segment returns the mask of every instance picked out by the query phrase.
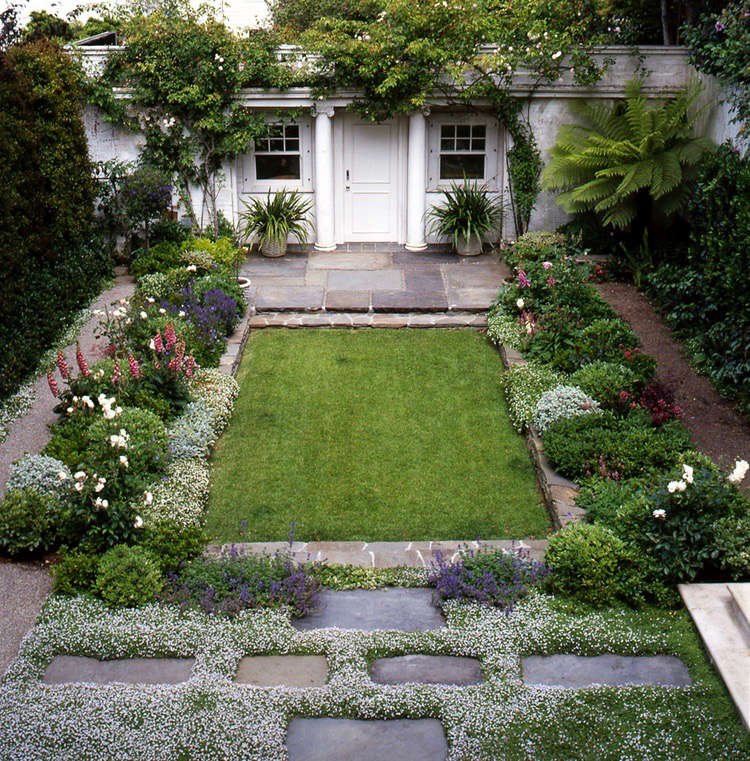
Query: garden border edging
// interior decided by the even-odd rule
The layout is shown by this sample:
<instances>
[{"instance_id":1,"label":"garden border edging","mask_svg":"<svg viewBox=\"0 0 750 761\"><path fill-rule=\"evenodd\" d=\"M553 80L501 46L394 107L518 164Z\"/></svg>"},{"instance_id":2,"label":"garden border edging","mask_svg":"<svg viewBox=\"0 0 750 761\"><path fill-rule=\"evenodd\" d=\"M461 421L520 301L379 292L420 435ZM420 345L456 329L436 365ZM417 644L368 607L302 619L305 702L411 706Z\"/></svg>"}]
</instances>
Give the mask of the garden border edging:
<instances>
[{"instance_id":1,"label":"garden border edging","mask_svg":"<svg viewBox=\"0 0 750 761\"><path fill-rule=\"evenodd\" d=\"M545 455L541 439L534 426L529 426L525 433L527 448L534 464L539 486L554 529L558 530L571 523L584 521L586 511L575 504L575 498L579 490L576 484L557 473L550 465ZM519 365L526 365L526 361L518 351L504 344L496 344L506 369Z\"/></svg>"}]
</instances>

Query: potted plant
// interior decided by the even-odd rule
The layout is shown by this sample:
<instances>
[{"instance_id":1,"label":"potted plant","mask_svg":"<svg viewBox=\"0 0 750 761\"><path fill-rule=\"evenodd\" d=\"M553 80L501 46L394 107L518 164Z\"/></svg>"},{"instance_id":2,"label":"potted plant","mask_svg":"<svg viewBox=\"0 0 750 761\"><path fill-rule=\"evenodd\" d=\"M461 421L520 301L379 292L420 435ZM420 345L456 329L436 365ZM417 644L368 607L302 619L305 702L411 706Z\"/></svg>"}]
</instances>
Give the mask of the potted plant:
<instances>
[{"instance_id":1,"label":"potted plant","mask_svg":"<svg viewBox=\"0 0 750 761\"><path fill-rule=\"evenodd\" d=\"M240 215L243 236L259 244L262 255L269 257L279 257L285 255L289 236L296 238L299 243L304 245L308 240L310 234L313 230L313 226L308 217L312 204L311 200L305 198L297 191L282 191L272 194L270 190L265 200L254 198L244 203L246 210Z\"/></svg>"},{"instance_id":2,"label":"potted plant","mask_svg":"<svg viewBox=\"0 0 750 761\"><path fill-rule=\"evenodd\" d=\"M479 185L465 177L461 184L452 181L449 190L445 191L445 203L441 206L432 206L427 213L428 231L437 236L450 238L457 253L461 255L470 256L481 254L482 248L482 237L498 226L501 221L502 206L489 196L486 184Z\"/></svg>"}]
</instances>

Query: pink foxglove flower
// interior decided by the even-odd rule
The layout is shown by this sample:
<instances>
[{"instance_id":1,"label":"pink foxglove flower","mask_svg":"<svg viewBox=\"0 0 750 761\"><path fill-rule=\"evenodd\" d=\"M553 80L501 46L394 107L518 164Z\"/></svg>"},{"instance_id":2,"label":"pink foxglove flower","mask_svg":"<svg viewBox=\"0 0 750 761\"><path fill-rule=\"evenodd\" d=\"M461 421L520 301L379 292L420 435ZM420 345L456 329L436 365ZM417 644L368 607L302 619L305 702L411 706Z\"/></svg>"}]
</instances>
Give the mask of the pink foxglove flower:
<instances>
[{"instance_id":1,"label":"pink foxglove flower","mask_svg":"<svg viewBox=\"0 0 750 761\"><path fill-rule=\"evenodd\" d=\"M89 377L90 373L90 370L79 344L77 344L76 351L76 360L81 373L85 377Z\"/></svg>"},{"instance_id":2,"label":"pink foxglove flower","mask_svg":"<svg viewBox=\"0 0 750 761\"><path fill-rule=\"evenodd\" d=\"M141 376L140 369L138 362L131 351L128 355L128 360L129 370L131 375L133 379L138 380Z\"/></svg>"},{"instance_id":3,"label":"pink foxglove flower","mask_svg":"<svg viewBox=\"0 0 750 761\"><path fill-rule=\"evenodd\" d=\"M518 277L519 287L522 288L530 287L531 283L526 274L523 270L518 270Z\"/></svg>"},{"instance_id":4,"label":"pink foxglove flower","mask_svg":"<svg viewBox=\"0 0 750 761\"><path fill-rule=\"evenodd\" d=\"M51 392L54 397L58 397L59 391L57 383L51 372L47 372L47 378L49 387Z\"/></svg>"},{"instance_id":5,"label":"pink foxglove flower","mask_svg":"<svg viewBox=\"0 0 750 761\"><path fill-rule=\"evenodd\" d=\"M113 385L119 385L121 381L121 370L119 360L115 359L112 380Z\"/></svg>"},{"instance_id":6,"label":"pink foxglove flower","mask_svg":"<svg viewBox=\"0 0 750 761\"><path fill-rule=\"evenodd\" d=\"M164 348L162 338L160 331L158 331L154 337L154 346L155 350L159 353L164 353Z\"/></svg>"},{"instance_id":7,"label":"pink foxglove flower","mask_svg":"<svg viewBox=\"0 0 750 761\"><path fill-rule=\"evenodd\" d=\"M164 334L166 341L166 348L168 352L171 352L177 341L176 333L175 332L173 323L169 322L165 327Z\"/></svg>"},{"instance_id":8,"label":"pink foxglove flower","mask_svg":"<svg viewBox=\"0 0 750 761\"><path fill-rule=\"evenodd\" d=\"M58 351L57 356L57 365L62 377L67 380L70 376L70 371L65 358L62 351Z\"/></svg>"},{"instance_id":9,"label":"pink foxglove flower","mask_svg":"<svg viewBox=\"0 0 750 761\"><path fill-rule=\"evenodd\" d=\"M195 362L192 356L188 356L186 364L186 369L185 374L188 378L192 378L194 372L195 366Z\"/></svg>"}]
</instances>

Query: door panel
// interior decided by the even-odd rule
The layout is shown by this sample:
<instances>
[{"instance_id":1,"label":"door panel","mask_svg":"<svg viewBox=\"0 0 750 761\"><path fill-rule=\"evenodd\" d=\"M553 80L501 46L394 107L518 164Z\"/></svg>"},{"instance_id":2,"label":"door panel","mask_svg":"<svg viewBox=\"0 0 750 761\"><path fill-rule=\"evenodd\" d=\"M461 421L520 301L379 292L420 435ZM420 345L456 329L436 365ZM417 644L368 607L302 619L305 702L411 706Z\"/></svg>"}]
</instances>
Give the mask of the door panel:
<instances>
[{"instance_id":1,"label":"door panel","mask_svg":"<svg viewBox=\"0 0 750 761\"><path fill-rule=\"evenodd\" d=\"M397 241L397 166L398 132L394 122L379 124L365 123L347 114L344 130L344 224L346 239L353 241Z\"/></svg>"}]
</instances>

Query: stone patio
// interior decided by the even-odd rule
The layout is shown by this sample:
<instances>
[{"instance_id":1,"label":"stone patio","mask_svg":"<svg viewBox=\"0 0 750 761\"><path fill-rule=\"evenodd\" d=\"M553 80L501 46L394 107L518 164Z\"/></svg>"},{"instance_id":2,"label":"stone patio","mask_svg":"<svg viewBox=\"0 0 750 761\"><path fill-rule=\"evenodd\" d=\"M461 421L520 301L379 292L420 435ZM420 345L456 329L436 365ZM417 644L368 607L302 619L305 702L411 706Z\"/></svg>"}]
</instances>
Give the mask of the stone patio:
<instances>
[{"instance_id":1,"label":"stone patio","mask_svg":"<svg viewBox=\"0 0 750 761\"><path fill-rule=\"evenodd\" d=\"M444 250L430 250L423 252L409 252L396 246L377 246L373 243L371 249L362 244L361 250L329 252L301 251L291 252L281 259L268 259L255 255L247 258L239 274L252 280L248 295L251 306L258 313L300 312L389 313L404 313L485 312L494 300L503 281L511 272L495 254L485 254L475 257L462 257Z\"/></svg>"}]
</instances>

